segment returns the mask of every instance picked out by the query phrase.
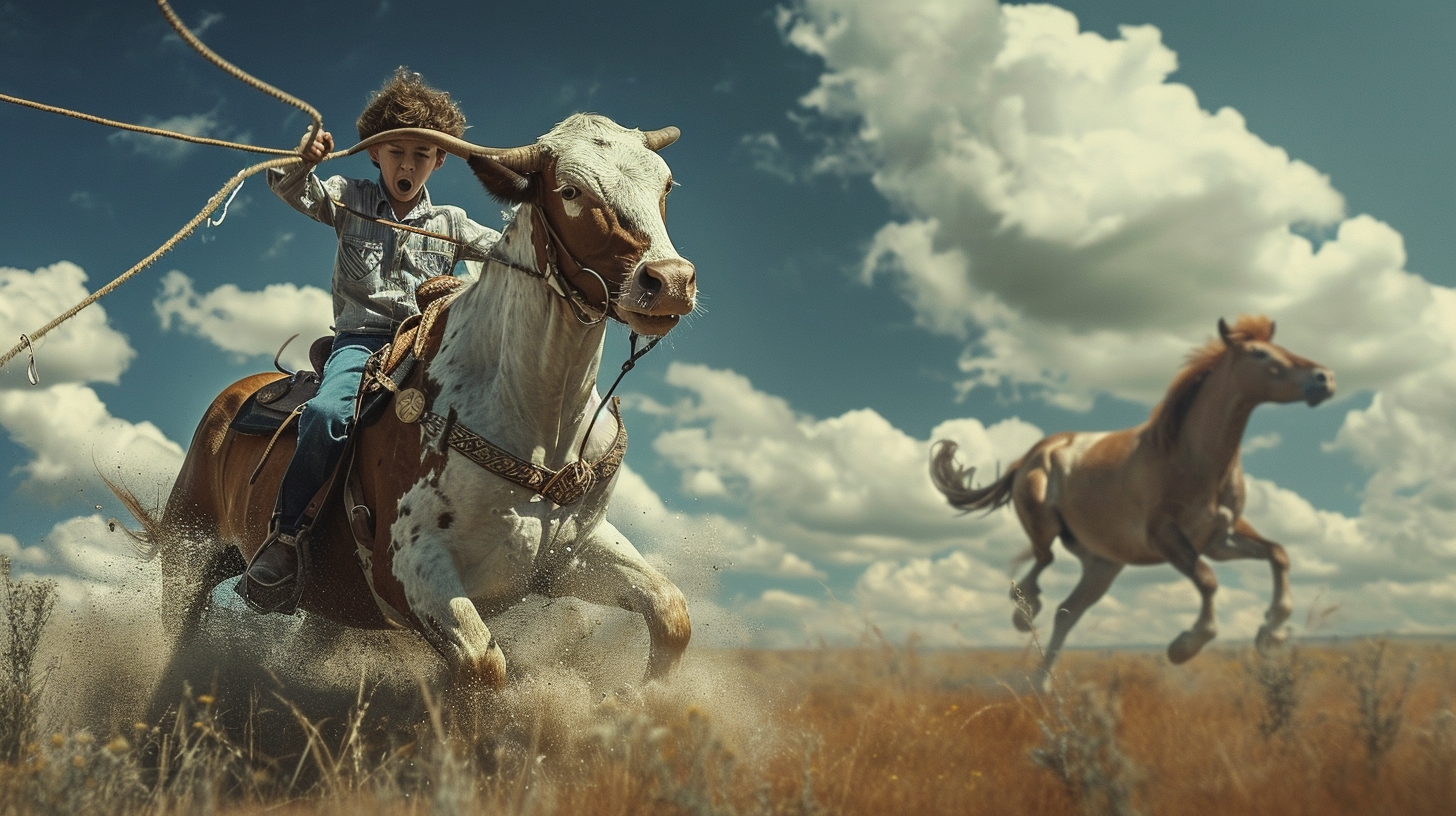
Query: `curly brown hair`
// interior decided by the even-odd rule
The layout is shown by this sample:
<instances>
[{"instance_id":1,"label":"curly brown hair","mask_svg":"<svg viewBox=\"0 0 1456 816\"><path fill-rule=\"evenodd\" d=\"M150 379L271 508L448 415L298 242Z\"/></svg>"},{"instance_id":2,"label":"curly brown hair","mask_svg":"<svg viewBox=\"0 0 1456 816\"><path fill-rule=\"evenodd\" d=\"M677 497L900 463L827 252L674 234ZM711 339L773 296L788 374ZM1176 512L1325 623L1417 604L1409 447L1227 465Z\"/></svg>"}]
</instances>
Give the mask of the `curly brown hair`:
<instances>
[{"instance_id":1,"label":"curly brown hair","mask_svg":"<svg viewBox=\"0 0 1456 816\"><path fill-rule=\"evenodd\" d=\"M401 65L377 92L371 94L369 102L356 124L360 140L388 130L405 127L427 128L462 138L466 129L466 118L449 93L432 88L419 73Z\"/></svg>"}]
</instances>

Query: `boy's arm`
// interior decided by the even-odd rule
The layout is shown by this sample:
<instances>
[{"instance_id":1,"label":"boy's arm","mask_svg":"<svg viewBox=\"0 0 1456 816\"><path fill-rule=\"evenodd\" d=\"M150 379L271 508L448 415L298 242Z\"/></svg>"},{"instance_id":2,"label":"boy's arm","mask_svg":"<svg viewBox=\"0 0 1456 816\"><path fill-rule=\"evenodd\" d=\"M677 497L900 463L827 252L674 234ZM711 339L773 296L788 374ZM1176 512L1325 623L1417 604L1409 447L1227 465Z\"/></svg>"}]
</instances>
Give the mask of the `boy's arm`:
<instances>
[{"instance_id":1,"label":"boy's arm","mask_svg":"<svg viewBox=\"0 0 1456 816\"><path fill-rule=\"evenodd\" d=\"M490 250L501 237L499 232L471 220L461 212L456 221L454 238L465 243L459 246L457 261L467 262L469 269L478 274L478 264L486 259Z\"/></svg>"},{"instance_id":2,"label":"boy's arm","mask_svg":"<svg viewBox=\"0 0 1456 816\"><path fill-rule=\"evenodd\" d=\"M287 170L270 169L266 176L270 189L293 208L318 221L333 226L338 212L333 201L342 196L347 180L339 175L322 182L313 171L318 162L332 150L332 135L324 131L311 140L306 133L300 144L300 155L304 158L304 162Z\"/></svg>"}]
</instances>

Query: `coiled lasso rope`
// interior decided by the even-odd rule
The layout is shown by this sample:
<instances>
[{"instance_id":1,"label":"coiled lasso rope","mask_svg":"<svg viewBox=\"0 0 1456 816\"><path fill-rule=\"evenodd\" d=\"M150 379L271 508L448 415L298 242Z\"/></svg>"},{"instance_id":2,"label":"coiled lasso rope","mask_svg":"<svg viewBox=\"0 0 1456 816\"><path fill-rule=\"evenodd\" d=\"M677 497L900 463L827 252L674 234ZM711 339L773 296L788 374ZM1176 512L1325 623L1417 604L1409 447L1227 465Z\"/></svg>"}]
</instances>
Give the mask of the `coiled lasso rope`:
<instances>
[{"instance_id":1,"label":"coiled lasso rope","mask_svg":"<svg viewBox=\"0 0 1456 816\"><path fill-rule=\"evenodd\" d=\"M193 136L166 130L132 125L0 94L0 100L109 126L196 143L228 147L247 151L285 156L255 164L238 172L207 202L206 206L181 229L151 254L110 282L36 331L20 335L20 341L0 358L0 369L23 350L29 350L31 357L30 380L37 383L33 343L149 266L193 232L200 223L215 211L246 178L267 169L288 167L300 163L299 151L270 148ZM242 82L306 113L312 120L309 133L310 137L322 131L322 119L317 110L305 102L253 77L222 58L198 40L186 27L165 0L157 0L159 9L182 39L220 69ZM357 147L328 154L324 161L354 153Z\"/></svg>"}]
</instances>

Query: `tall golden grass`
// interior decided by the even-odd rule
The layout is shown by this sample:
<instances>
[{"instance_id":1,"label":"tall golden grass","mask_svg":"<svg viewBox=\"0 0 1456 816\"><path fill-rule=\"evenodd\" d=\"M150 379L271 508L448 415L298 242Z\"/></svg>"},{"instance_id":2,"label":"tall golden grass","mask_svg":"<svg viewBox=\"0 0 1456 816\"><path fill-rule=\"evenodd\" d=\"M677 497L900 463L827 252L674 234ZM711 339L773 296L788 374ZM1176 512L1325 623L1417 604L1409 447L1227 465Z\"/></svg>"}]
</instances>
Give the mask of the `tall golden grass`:
<instances>
[{"instance_id":1,"label":"tall golden grass","mask_svg":"<svg viewBox=\"0 0 1456 816\"><path fill-rule=\"evenodd\" d=\"M1236 645L1213 649L1181 668L1152 651L1067 652L1049 693L1034 692L1025 679L1037 656L1012 650L928 651L874 641L849 649L690 652L680 672L666 684L594 683L585 671L558 664L523 670L504 693L441 693L426 679L404 695L367 671L324 703L276 682L187 692L166 722L139 722L103 732L82 713L39 697L4 696L11 722L36 713L40 726L16 758L0 766L0 810L6 813L483 814L1055 814L1449 814L1456 799L1456 646L1441 642L1366 640L1296 645L1266 659ZM10 588L8 604L34 603L37 590Z\"/></svg>"}]
</instances>

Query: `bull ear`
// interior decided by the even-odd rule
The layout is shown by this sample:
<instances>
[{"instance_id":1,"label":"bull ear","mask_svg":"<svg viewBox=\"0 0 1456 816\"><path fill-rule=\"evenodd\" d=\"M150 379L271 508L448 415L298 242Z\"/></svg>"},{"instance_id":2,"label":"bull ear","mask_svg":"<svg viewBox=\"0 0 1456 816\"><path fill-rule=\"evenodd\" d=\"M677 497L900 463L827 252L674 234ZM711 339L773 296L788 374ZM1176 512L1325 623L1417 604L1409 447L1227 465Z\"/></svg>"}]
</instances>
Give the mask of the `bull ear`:
<instances>
[{"instance_id":1,"label":"bull ear","mask_svg":"<svg viewBox=\"0 0 1456 816\"><path fill-rule=\"evenodd\" d=\"M1271 320L1269 322L1269 328L1268 339L1271 340L1273 338L1276 326L1275 321Z\"/></svg>"},{"instance_id":2,"label":"bull ear","mask_svg":"<svg viewBox=\"0 0 1456 816\"><path fill-rule=\"evenodd\" d=\"M1225 320L1221 317L1218 323L1219 334L1223 341L1228 345L1232 345L1233 342L1230 336L1230 332Z\"/></svg>"},{"instance_id":3,"label":"bull ear","mask_svg":"<svg viewBox=\"0 0 1456 816\"><path fill-rule=\"evenodd\" d=\"M467 159L467 163L489 194L499 202L511 204L523 203L531 197L532 187L531 178L517 173L499 162L483 154L474 154Z\"/></svg>"}]
</instances>

